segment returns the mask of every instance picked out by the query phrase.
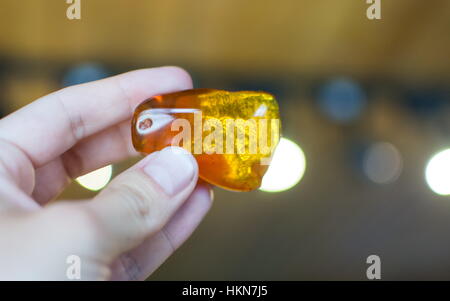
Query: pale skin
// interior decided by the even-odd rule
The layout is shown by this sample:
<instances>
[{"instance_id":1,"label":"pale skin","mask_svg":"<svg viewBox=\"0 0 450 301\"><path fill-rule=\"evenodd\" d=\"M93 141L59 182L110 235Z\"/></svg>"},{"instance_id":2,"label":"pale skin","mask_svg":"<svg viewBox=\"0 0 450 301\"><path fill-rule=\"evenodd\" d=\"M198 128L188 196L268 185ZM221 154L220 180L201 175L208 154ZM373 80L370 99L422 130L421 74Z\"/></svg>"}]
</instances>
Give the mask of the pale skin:
<instances>
[{"instance_id":1,"label":"pale skin","mask_svg":"<svg viewBox=\"0 0 450 301\"><path fill-rule=\"evenodd\" d=\"M102 192L90 200L59 200L50 204L73 179L101 167L137 155L131 144L130 119L135 108L140 102L154 95L192 88L191 77L183 70L174 66L137 70L94 82L66 88L43 97L0 120L0 280L67 280L67 257L72 254L81 258L81 280L143 280L154 272L191 234L209 210L212 202L211 188L206 184L197 184L198 168L193 156L183 151L174 152L168 148L145 157L134 166L114 178Z\"/></svg>"}]
</instances>

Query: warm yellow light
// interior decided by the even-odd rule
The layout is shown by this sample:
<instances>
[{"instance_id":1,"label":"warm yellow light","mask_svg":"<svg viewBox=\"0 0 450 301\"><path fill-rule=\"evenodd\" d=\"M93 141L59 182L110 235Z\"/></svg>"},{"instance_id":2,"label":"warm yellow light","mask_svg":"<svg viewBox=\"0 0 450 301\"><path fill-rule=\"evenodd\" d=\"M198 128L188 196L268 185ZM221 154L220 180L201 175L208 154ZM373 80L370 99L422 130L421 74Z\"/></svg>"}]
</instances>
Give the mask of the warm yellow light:
<instances>
[{"instance_id":1,"label":"warm yellow light","mask_svg":"<svg viewBox=\"0 0 450 301\"><path fill-rule=\"evenodd\" d=\"M112 165L109 165L91 172L83 176L77 178L76 180L79 184L85 188L93 191L97 191L103 188L107 185L111 178L112 174Z\"/></svg>"},{"instance_id":2,"label":"warm yellow light","mask_svg":"<svg viewBox=\"0 0 450 301\"><path fill-rule=\"evenodd\" d=\"M260 190L268 192L278 192L290 189L300 181L305 171L306 163L304 154L301 148L294 142L286 138L281 138L277 147L274 153L273 158L268 170L263 178Z\"/></svg>"},{"instance_id":3,"label":"warm yellow light","mask_svg":"<svg viewBox=\"0 0 450 301\"><path fill-rule=\"evenodd\" d=\"M436 154L431 158L426 167L425 174L426 180L431 190L440 195L450 195L450 149L446 149Z\"/></svg>"}]
</instances>

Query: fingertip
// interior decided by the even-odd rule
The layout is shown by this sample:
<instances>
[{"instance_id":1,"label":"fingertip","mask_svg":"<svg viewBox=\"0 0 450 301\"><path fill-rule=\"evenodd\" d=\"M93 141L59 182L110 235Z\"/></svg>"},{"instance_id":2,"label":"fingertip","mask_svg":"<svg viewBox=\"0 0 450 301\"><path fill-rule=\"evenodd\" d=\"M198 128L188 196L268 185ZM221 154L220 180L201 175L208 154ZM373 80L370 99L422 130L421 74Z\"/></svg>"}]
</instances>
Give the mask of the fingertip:
<instances>
[{"instance_id":1,"label":"fingertip","mask_svg":"<svg viewBox=\"0 0 450 301\"><path fill-rule=\"evenodd\" d=\"M184 68L177 66L170 65L168 66L163 66L159 68L163 69L169 73L181 83L183 85L179 88L181 89L191 89L193 86L193 81L191 75Z\"/></svg>"},{"instance_id":2,"label":"fingertip","mask_svg":"<svg viewBox=\"0 0 450 301\"><path fill-rule=\"evenodd\" d=\"M187 71L177 66L162 66L164 67L149 68L145 68L127 72L116 76L119 85L124 92L126 97L131 103L133 109L141 102L156 95L174 92L177 91L191 89L193 84L191 77Z\"/></svg>"}]
</instances>

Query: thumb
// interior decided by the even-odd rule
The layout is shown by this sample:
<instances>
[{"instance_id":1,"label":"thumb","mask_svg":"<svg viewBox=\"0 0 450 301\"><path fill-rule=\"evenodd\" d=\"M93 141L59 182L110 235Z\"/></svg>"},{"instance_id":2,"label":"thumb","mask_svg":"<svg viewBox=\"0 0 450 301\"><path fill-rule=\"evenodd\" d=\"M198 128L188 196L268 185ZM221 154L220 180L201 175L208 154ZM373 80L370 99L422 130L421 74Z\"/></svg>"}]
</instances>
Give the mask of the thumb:
<instances>
[{"instance_id":1,"label":"thumb","mask_svg":"<svg viewBox=\"0 0 450 301\"><path fill-rule=\"evenodd\" d=\"M171 217L189 196L195 187L198 176L198 169L197 164L192 155L182 148L174 147L167 147L161 151L153 153L128 170L118 176L98 195L92 201L85 204L96 220L97 227L102 241L99 245L99 255L106 256L101 258L112 260L120 254L137 246L146 238L162 229Z\"/></svg>"}]
</instances>

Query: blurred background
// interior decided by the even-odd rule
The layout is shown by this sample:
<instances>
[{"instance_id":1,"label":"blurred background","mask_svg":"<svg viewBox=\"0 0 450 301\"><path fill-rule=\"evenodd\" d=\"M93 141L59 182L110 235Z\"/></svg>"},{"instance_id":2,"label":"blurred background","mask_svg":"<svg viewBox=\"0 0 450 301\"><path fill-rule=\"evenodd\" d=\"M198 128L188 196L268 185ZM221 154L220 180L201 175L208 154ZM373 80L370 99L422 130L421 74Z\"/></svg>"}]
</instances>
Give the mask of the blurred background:
<instances>
[{"instance_id":1,"label":"blurred background","mask_svg":"<svg viewBox=\"0 0 450 301\"><path fill-rule=\"evenodd\" d=\"M133 0L81 0L81 20L68 20L65 13L69 5L63 0L0 0L0 117L10 113L39 97L62 87L97 79L137 68L165 65L178 65L191 72L195 86L234 90L265 90L276 95L280 105L284 137L262 189L246 194L215 189L215 205L205 220L187 243L148 279L155 280L366 280L366 258L373 253L381 257L381 279L390 280L436 279L450 280L450 68L450 0L381 0L381 20L368 20L366 0L204 0ZM114 176L137 160L131 159L82 178L72 184L60 197L75 199L92 196Z\"/></svg>"}]
</instances>

